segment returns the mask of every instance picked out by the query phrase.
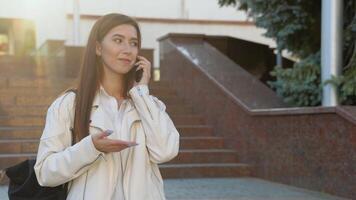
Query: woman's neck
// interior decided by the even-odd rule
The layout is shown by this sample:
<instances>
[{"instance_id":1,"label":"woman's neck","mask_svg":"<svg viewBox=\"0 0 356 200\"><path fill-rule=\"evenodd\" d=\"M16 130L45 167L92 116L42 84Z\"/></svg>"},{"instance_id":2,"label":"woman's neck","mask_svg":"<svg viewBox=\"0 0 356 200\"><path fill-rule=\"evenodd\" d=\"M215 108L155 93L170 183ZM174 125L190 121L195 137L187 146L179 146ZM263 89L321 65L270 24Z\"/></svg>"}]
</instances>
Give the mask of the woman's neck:
<instances>
[{"instance_id":1,"label":"woman's neck","mask_svg":"<svg viewBox=\"0 0 356 200\"><path fill-rule=\"evenodd\" d=\"M124 75L112 74L113 73L107 74L104 73L101 83L105 90L109 95L114 97L119 100L121 100L125 98L124 91Z\"/></svg>"}]
</instances>

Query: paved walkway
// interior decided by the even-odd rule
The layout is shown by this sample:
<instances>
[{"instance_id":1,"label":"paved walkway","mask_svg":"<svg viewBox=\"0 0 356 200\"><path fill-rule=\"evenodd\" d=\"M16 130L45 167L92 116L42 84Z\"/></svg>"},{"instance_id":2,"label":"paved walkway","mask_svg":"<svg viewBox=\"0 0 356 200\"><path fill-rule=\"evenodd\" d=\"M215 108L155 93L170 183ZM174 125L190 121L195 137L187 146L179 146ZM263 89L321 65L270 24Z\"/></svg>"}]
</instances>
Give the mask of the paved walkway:
<instances>
[{"instance_id":1,"label":"paved walkway","mask_svg":"<svg viewBox=\"0 0 356 200\"><path fill-rule=\"evenodd\" d=\"M167 200L346 200L346 199L333 196L322 193L312 191L276 183L254 178L216 178L212 179L165 179L165 189ZM7 195L7 188L3 186L4 187L0 187L0 200L8 200Z\"/></svg>"}]
</instances>

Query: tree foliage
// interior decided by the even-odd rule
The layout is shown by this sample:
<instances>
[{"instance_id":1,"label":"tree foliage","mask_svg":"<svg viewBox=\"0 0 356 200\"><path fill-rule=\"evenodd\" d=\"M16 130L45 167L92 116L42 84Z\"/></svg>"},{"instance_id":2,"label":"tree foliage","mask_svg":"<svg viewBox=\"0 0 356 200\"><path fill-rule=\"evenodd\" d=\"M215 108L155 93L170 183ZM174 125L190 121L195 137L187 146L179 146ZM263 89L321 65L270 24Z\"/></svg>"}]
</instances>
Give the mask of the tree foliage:
<instances>
[{"instance_id":1,"label":"tree foliage","mask_svg":"<svg viewBox=\"0 0 356 200\"><path fill-rule=\"evenodd\" d=\"M218 0L221 6L233 6L239 9L245 10L255 20L256 26L264 28L266 31L265 36L275 39L277 44L277 48L287 50L300 59L292 68L286 69L276 66L271 74L276 77L276 81L269 82L270 86L290 104L300 106L311 106L320 105L322 84L335 84L339 89L340 99L343 104L356 104L356 49L355 45L356 35L356 1L352 0L344 0L344 44L343 49L344 63L342 76L334 78L325 83L321 83L320 55L321 29L321 0L312 1L308 0L271 0L267 1L263 0Z\"/></svg>"}]
</instances>

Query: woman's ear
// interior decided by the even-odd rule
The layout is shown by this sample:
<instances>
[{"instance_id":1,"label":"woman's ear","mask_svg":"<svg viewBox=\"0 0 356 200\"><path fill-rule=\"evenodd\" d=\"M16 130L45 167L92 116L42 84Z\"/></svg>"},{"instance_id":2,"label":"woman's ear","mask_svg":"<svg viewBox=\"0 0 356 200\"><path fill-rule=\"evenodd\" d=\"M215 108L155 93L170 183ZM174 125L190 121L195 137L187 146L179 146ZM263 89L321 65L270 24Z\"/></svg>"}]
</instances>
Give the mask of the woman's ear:
<instances>
[{"instance_id":1,"label":"woman's ear","mask_svg":"<svg viewBox=\"0 0 356 200\"><path fill-rule=\"evenodd\" d=\"M97 56L101 56L101 52L102 50L101 44L98 42L96 42L96 54Z\"/></svg>"}]
</instances>

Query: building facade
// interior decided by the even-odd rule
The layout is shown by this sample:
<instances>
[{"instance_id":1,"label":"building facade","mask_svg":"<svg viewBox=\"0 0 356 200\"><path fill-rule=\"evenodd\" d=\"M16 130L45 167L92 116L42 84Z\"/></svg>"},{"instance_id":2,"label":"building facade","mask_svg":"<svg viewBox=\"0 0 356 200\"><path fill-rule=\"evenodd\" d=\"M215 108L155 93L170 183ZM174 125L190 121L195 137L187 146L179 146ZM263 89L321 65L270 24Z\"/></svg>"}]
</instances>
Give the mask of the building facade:
<instances>
[{"instance_id":1,"label":"building facade","mask_svg":"<svg viewBox=\"0 0 356 200\"><path fill-rule=\"evenodd\" d=\"M185 33L230 36L250 41L266 44L272 47L275 46L274 41L262 36L264 30L255 27L253 23L248 18L244 12L236 10L236 8L228 7L220 8L217 0L155 0L151 1L137 0L59 0L55 1L41 0L1 0L0 13L0 54L19 55L32 53L41 48L48 41L61 41L67 46L85 46L91 28L96 19L103 15L110 13L122 13L136 18L141 28L143 40L142 43L142 49L153 49L154 67L159 67L159 52L157 38L165 35L169 33ZM79 15L80 19L78 22L74 20Z\"/></svg>"}]
</instances>

